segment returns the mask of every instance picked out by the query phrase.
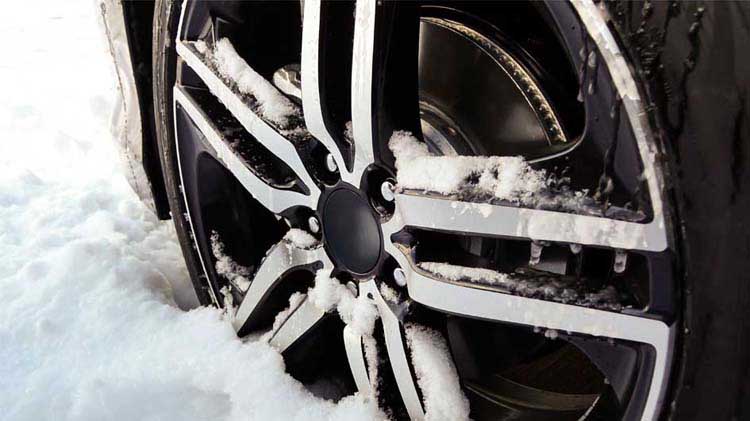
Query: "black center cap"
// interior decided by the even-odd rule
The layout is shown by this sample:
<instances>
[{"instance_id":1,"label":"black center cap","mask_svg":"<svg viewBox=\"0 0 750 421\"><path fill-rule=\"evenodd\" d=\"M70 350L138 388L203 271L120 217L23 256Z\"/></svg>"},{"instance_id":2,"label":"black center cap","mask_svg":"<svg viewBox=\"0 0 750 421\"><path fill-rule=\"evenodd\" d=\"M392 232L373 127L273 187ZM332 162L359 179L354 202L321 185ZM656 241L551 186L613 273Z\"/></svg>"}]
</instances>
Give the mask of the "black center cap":
<instances>
[{"instance_id":1,"label":"black center cap","mask_svg":"<svg viewBox=\"0 0 750 421\"><path fill-rule=\"evenodd\" d=\"M339 266L355 274L365 274L373 270L379 261L382 245L382 236L379 223L366 197L353 190L342 188L331 193L326 200L323 210L323 229L327 248L332 257Z\"/></svg>"}]
</instances>

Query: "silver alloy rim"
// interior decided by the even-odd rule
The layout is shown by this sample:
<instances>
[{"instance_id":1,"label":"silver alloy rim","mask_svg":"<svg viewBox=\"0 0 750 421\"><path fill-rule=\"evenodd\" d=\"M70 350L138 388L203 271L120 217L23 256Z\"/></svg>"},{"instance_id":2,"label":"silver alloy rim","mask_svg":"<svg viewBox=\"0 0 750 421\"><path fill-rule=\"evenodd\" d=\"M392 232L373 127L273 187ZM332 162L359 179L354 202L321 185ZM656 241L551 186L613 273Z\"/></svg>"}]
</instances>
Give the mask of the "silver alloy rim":
<instances>
[{"instance_id":1,"label":"silver alloy rim","mask_svg":"<svg viewBox=\"0 0 750 421\"><path fill-rule=\"evenodd\" d=\"M463 202L444 197L400 191L394 193L395 211L389 220L382 224L384 250L397 261L404 276L407 295L412 301L441 312L490 321L523 325L648 344L655 350L654 368L642 416L646 420L657 419L663 402L670 371L675 326L633 311L619 313L511 295L488 287L450 281L420 269L411 258L411 251L391 240L392 236L407 227L440 230L493 237L501 237L628 250L659 252L671 247L669 220L662 198L663 177L656 163L656 148L634 78L607 25L607 12L587 0L573 0L573 5L607 66L634 132L653 209L651 222L640 223L583 215L482 203ZM179 105L197 127L216 156L253 197L268 210L277 215L297 205L315 210L322 193L292 144L282 131L265 121L249 108L239 95L205 64L189 41L182 36L186 2L182 6L176 48L179 58L194 71L249 133L286 164L304 185L307 193L275 188L256 175L226 142L222 133L211 121L186 89L178 84L174 88L174 109ZM373 61L377 0L358 0L356 4L351 87L352 131L355 151L351 168L347 166L342 152L324 122L319 73L320 0L304 0L301 67L301 98L305 130L327 148L343 181L359 188L365 170L373 163ZM239 332L282 276L295 268L318 264L327 272L335 266L321 244L307 250L287 241L273 246L261 263L245 296L234 314L234 327ZM411 374L400 309L383 299L375 280L359 283L359 294L371 297L380 315L389 359L398 388L411 419L423 419L425 414L416 381ZM305 298L271 336L270 343L283 352L317 325L326 314ZM343 333L349 365L358 389L365 394L372 394L372 381L366 365L364 339L347 327ZM209 289L215 302L219 303L220 292ZM206 262L200 257L207 279Z\"/></svg>"}]
</instances>

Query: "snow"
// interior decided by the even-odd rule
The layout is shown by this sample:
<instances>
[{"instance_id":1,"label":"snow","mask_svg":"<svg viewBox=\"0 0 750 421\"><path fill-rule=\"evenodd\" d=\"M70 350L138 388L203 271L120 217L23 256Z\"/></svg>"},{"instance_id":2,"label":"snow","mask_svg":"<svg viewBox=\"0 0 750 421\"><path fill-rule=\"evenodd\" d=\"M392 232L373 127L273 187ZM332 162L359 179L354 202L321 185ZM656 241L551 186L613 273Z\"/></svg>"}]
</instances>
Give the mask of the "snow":
<instances>
[{"instance_id":1,"label":"snow","mask_svg":"<svg viewBox=\"0 0 750 421\"><path fill-rule=\"evenodd\" d=\"M243 292L247 291L250 285L249 279L252 275L251 269L240 265L233 260L230 256L226 255L223 244L217 231L212 231L210 238L212 253L216 259L215 268L217 273L225 278L238 289Z\"/></svg>"},{"instance_id":2,"label":"snow","mask_svg":"<svg viewBox=\"0 0 750 421\"><path fill-rule=\"evenodd\" d=\"M615 273L621 273L625 270L627 263L627 253L622 250L617 250L615 253L615 257L614 262L613 269Z\"/></svg>"},{"instance_id":3,"label":"snow","mask_svg":"<svg viewBox=\"0 0 750 421\"><path fill-rule=\"evenodd\" d=\"M401 301L399 294L396 290L384 283L381 283L379 287L379 291L384 300L390 303L399 304Z\"/></svg>"},{"instance_id":4,"label":"snow","mask_svg":"<svg viewBox=\"0 0 750 421\"><path fill-rule=\"evenodd\" d=\"M509 275L488 269L467 267L435 262L423 262L418 264L420 268L426 271L452 281L470 280L476 282L483 282L492 285L498 285L509 284L511 281Z\"/></svg>"},{"instance_id":5,"label":"snow","mask_svg":"<svg viewBox=\"0 0 750 421\"><path fill-rule=\"evenodd\" d=\"M437 156L431 156L425 144L420 142L409 133L401 131L394 133L388 144L396 159L397 179L400 186L404 188L426 190L446 194L454 194L464 188L470 178L476 178L475 188L483 193L488 193L499 199L520 203L525 201L545 187L546 181L544 172L534 170L520 157Z\"/></svg>"},{"instance_id":6,"label":"snow","mask_svg":"<svg viewBox=\"0 0 750 421\"><path fill-rule=\"evenodd\" d=\"M568 188L564 179L549 175L543 170L534 169L521 156L433 156L426 144L419 141L411 133L403 131L395 131L389 141L389 146L396 160L397 177L398 187L402 190L418 190L446 195L454 195L466 200L483 202L502 201L525 207L571 211L598 214L602 212L586 191L573 191ZM491 208L481 208L481 212L486 218L491 212Z\"/></svg>"},{"instance_id":7,"label":"snow","mask_svg":"<svg viewBox=\"0 0 750 421\"><path fill-rule=\"evenodd\" d=\"M288 307L278 313L275 318L272 327L268 333L270 339L270 334L271 334L279 330L283 324L293 313L306 299L306 295L300 292L296 292L291 295L289 299L289 303Z\"/></svg>"},{"instance_id":8,"label":"snow","mask_svg":"<svg viewBox=\"0 0 750 421\"><path fill-rule=\"evenodd\" d=\"M33 16L33 19L8 19L0 29L8 59L0 64L0 285L0 420L248 420L343 420L384 418L372 402L360 396L348 397L336 404L312 396L301 384L285 373L281 356L263 341L240 341L229 322L218 309L202 308L183 311L175 303L188 304L189 280L171 222L157 221L129 188L108 130L110 113L116 97L112 65L97 23L99 9L89 2L11 2L3 6L7 16Z\"/></svg>"},{"instance_id":9,"label":"snow","mask_svg":"<svg viewBox=\"0 0 750 421\"><path fill-rule=\"evenodd\" d=\"M284 240L288 243L296 247L304 249L309 249L314 247L318 245L319 241L313 236L309 233L303 230L296 228L292 228L284 235Z\"/></svg>"},{"instance_id":10,"label":"snow","mask_svg":"<svg viewBox=\"0 0 750 421\"><path fill-rule=\"evenodd\" d=\"M554 340L558 338L559 334L560 333L556 330L552 329L549 329L545 331L544 335L546 338Z\"/></svg>"},{"instance_id":11,"label":"snow","mask_svg":"<svg viewBox=\"0 0 750 421\"><path fill-rule=\"evenodd\" d=\"M419 386L424 397L425 417L426 421L454 421L469 420L469 402L462 392L457 372L452 360L448 345L444 338L436 330L413 324L407 324L405 331L408 344L411 350L412 362Z\"/></svg>"},{"instance_id":12,"label":"snow","mask_svg":"<svg viewBox=\"0 0 750 421\"><path fill-rule=\"evenodd\" d=\"M224 314L228 317L232 318L236 313L236 309L234 303L234 299L231 288L228 286L224 286L219 291L222 297L222 305L223 303L222 309Z\"/></svg>"},{"instance_id":13,"label":"snow","mask_svg":"<svg viewBox=\"0 0 750 421\"><path fill-rule=\"evenodd\" d=\"M232 82L241 93L252 96L259 103L261 116L282 127L286 127L291 116L300 114L298 108L267 80L255 71L237 52L228 38L220 38L213 47L209 48L205 42L199 41L193 44L197 51L205 55L205 59L214 67L223 78Z\"/></svg>"},{"instance_id":14,"label":"snow","mask_svg":"<svg viewBox=\"0 0 750 421\"><path fill-rule=\"evenodd\" d=\"M379 358L377 344L373 337L363 337L363 345L369 378L372 392L375 398L377 398L379 391L379 377L378 368Z\"/></svg>"},{"instance_id":15,"label":"snow","mask_svg":"<svg viewBox=\"0 0 750 421\"><path fill-rule=\"evenodd\" d=\"M375 322L379 316L375 304L365 296L355 296L355 292L351 290L336 279L331 277L325 270L319 270L316 274L314 286L308 292L308 296L318 308L327 312L335 309L341 318L352 330L354 334L367 337L372 336Z\"/></svg>"},{"instance_id":16,"label":"snow","mask_svg":"<svg viewBox=\"0 0 750 421\"><path fill-rule=\"evenodd\" d=\"M354 136L353 129L353 125L352 121L349 121L345 123L344 131L344 135L347 140L351 142L353 142Z\"/></svg>"},{"instance_id":17,"label":"snow","mask_svg":"<svg viewBox=\"0 0 750 421\"><path fill-rule=\"evenodd\" d=\"M536 242L532 242L530 248L530 254L529 265L535 265L539 264L544 245Z\"/></svg>"},{"instance_id":18,"label":"snow","mask_svg":"<svg viewBox=\"0 0 750 421\"><path fill-rule=\"evenodd\" d=\"M439 278L455 282L463 282L494 287L503 292L531 298L536 298L569 304L581 305L601 309L617 311L623 308L621 296L613 286L607 286L598 291L588 292L573 277L548 276L542 273L536 274L508 274L489 269L467 267L438 262L420 262L417 267Z\"/></svg>"}]
</instances>

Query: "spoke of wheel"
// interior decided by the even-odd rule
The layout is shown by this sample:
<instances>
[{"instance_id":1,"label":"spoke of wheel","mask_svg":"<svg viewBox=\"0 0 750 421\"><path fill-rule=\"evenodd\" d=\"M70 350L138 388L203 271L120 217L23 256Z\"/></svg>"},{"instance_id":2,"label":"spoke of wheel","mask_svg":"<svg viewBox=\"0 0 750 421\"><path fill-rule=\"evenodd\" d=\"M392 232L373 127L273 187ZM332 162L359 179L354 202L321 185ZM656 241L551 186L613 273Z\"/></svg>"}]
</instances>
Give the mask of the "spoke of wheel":
<instances>
[{"instance_id":1,"label":"spoke of wheel","mask_svg":"<svg viewBox=\"0 0 750 421\"><path fill-rule=\"evenodd\" d=\"M229 111L253 137L281 160L288 165L297 176L307 187L310 191L310 202L316 203L320 193L318 188L303 164L293 144L275 129L249 108L244 102L242 98L204 63L192 46L184 42L178 42L176 50L178 54L206 85L209 89L226 107Z\"/></svg>"},{"instance_id":2,"label":"spoke of wheel","mask_svg":"<svg viewBox=\"0 0 750 421\"><path fill-rule=\"evenodd\" d=\"M656 221L644 224L591 216L551 211L457 201L445 197L410 194L398 194L396 197L397 209L403 225L432 230L508 238L519 238L569 243L625 249L652 251L663 251L668 246L664 224Z\"/></svg>"},{"instance_id":3,"label":"spoke of wheel","mask_svg":"<svg viewBox=\"0 0 750 421\"><path fill-rule=\"evenodd\" d=\"M409 365L406 344L404 340L403 327L398 317L380 294L375 281L371 280L367 282L360 283L360 294L372 294L379 312L382 323L388 357L400 394L411 420L424 420L424 412L417 388L417 382L413 375Z\"/></svg>"},{"instance_id":4,"label":"spoke of wheel","mask_svg":"<svg viewBox=\"0 0 750 421\"><path fill-rule=\"evenodd\" d=\"M210 147L224 164L224 165L253 196L259 202L271 212L279 213L293 206L306 206L315 208L316 204L312 197L295 191L279 189L269 185L250 170L244 160L236 154L228 144L218 129L212 124L196 102L184 88L175 85L174 92L174 101L184 109L203 136Z\"/></svg>"},{"instance_id":5,"label":"spoke of wheel","mask_svg":"<svg viewBox=\"0 0 750 421\"><path fill-rule=\"evenodd\" d=\"M358 181L366 167L374 161L373 148L374 123L373 118L373 81L373 72L375 48L374 49L375 37L377 0L358 0L356 4L351 86L352 104L352 131L355 145L354 178Z\"/></svg>"},{"instance_id":6,"label":"spoke of wheel","mask_svg":"<svg viewBox=\"0 0 750 421\"><path fill-rule=\"evenodd\" d=\"M367 367L363 341L361 336L353 332L351 328L347 326L343 332L344 343L348 361L355 383L360 393L365 396L371 396L373 392L371 387L371 383Z\"/></svg>"},{"instance_id":7,"label":"spoke of wheel","mask_svg":"<svg viewBox=\"0 0 750 421\"><path fill-rule=\"evenodd\" d=\"M670 345L674 332L673 328L662 321L641 316L605 311L541 300L522 297L438 279L427 273L413 267L403 253L399 253L399 262L405 262L409 298L426 306L446 313L492 321L524 325L556 330L643 343L651 345L655 351L655 359L650 389L661 392L650 394L644 409L644 419L650 419L658 410L666 380L669 373Z\"/></svg>"},{"instance_id":8,"label":"spoke of wheel","mask_svg":"<svg viewBox=\"0 0 750 421\"><path fill-rule=\"evenodd\" d=\"M351 183L355 182L348 171L341 151L327 127L323 114L323 105L321 97L322 83L320 72L323 58L321 54L322 45L320 40L321 22L321 0L306 0L304 4L304 16L301 65L302 102L305 123L309 132L325 145L332 155L344 180Z\"/></svg>"},{"instance_id":9,"label":"spoke of wheel","mask_svg":"<svg viewBox=\"0 0 750 421\"><path fill-rule=\"evenodd\" d=\"M667 219L665 213L668 212L662 197L664 193L665 178L659 160L656 146L650 126L648 113L643 112L645 105L641 97L631 68L626 61L627 56L622 53L602 11L594 2L586 0L574 0L570 2L576 10L591 39L598 46L598 51L602 56L602 61L608 67L610 74L617 75L611 79L622 100L630 124L635 134L636 141L643 168L642 176L647 183L652 206L654 211L654 224L664 226Z\"/></svg>"},{"instance_id":10,"label":"spoke of wheel","mask_svg":"<svg viewBox=\"0 0 750 421\"><path fill-rule=\"evenodd\" d=\"M258 268L246 293L234 317L233 324L235 328L241 336L253 325L254 317L260 310L265 300L284 275L295 269L299 269L317 262L328 262L324 251L320 248L309 250L299 248L282 240L271 249Z\"/></svg>"},{"instance_id":11,"label":"spoke of wheel","mask_svg":"<svg viewBox=\"0 0 750 421\"><path fill-rule=\"evenodd\" d=\"M291 313L270 339L269 343L276 348L279 352L283 352L303 337L322 321L327 313L316 306L312 301L305 297L302 302Z\"/></svg>"}]
</instances>

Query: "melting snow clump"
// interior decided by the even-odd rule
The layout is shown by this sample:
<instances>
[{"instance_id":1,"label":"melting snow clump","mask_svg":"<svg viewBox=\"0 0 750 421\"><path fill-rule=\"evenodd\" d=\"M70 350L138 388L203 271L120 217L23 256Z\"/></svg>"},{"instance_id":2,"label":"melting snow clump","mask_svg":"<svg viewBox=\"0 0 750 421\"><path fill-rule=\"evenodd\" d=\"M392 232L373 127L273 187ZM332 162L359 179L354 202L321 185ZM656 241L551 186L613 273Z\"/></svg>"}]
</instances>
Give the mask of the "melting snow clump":
<instances>
[{"instance_id":1,"label":"melting snow clump","mask_svg":"<svg viewBox=\"0 0 750 421\"><path fill-rule=\"evenodd\" d=\"M315 247L319 243L317 239L309 233L301 229L295 228L290 228L284 237L285 241L299 248L305 249L309 249Z\"/></svg>"},{"instance_id":2,"label":"melting snow clump","mask_svg":"<svg viewBox=\"0 0 750 421\"><path fill-rule=\"evenodd\" d=\"M225 252L225 247L219 236L218 232L212 231L210 238L212 253L216 259L215 268L217 273L225 278L238 289L243 292L247 291L250 285L250 278L252 275L252 270L237 263L229 256Z\"/></svg>"},{"instance_id":3,"label":"melting snow clump","mask_svg":"<svg viewBox=\"0 0 750 421\"><path fill-rule=\"evenodd\" d=\"M379 287L379 291L384 300L390 303L397 304L401 302L401 300L398 292L389 286L385 283L381 283Z\"/></svg>"},{"instance_id":4,"label":"melting snow clump","mask_svg":"<svg viewBox=\"0 0 750 421\"><path fill-rule=\"evenodd\" d=\"M559 334L557 330L551 329L547 329L544 334L545 337L552 340L557 339Z\"/></svg>"},{"instance_id":5,"label":"melting snow clump","mask_svg":"<svg viewBox=\"0 0 750 421\"><path fill-rule=\"evenodd\" d=\"M618 311L623 309L622 297L613 286L608 286L598 291L592 292L586 292L585 288L573 277L554 276L542 272L520 273L507 274L488 269L459 266L446 263L432 262L422 262L417 265L423 270L438 277L451 281L486 285L495 287L504 292L530 298L536 298L568 304L574 304L606 310Z\"/></svg>"},{"instance_id":6,"label":"melting snow clump","mask_svg":"<svg viewBox=\"0 0 750 421\"><path fill-rule=\"evenodd\" d=\"M421 389L424 398L425 416L427 421L456 421L469 420L470 409L468 400L462 392L457 372L455 367L446 341L437 331L421 326L413 324L406 324L406 339L411 350L412 360L418 384Z\"/></svg>"},{"instance_id":7,"label":"melting snow clump","mask_svg":"<svg viewBox=\"0 0 750 421\"><path fill-rule=\"evenodd\" d=\"M363 336L371 336L374 329L374 324L378 317L378 313L374 303L364 296L355 296L355 293L335 279L326 274L324 270L320 270L316 274L314 287L308 291L308 296L319 309L327 311L337 310L342 320L352 329L354 333Z\"/></svg>"},{"instance_id":8,"label":"melting snow clump","mask_svg":"<svg viewBox=\"0 0 750 421\"><path fill-rule=\"evenodd\" d=\"M237 52L230 41L226 38L220 38L212 48L203 41L198 41L192 44L198 52L204 55L206 61L227 81L231 82L243 94L252 96L258 103L260 113L263 117L281 127L287 127L289 123L289 118L300 114L299 109L274 86L254 70Z\"/></svg>"},{"instance_id":9,"label":"melting snow clump","mask_svg":"<svg viewBox=\"0 0 750 421\"><path fill-rule=\"evenodd\" d=\"M296 292L291 295L289 299L289 303L288 307L278 313L275 317L272 327L269 332L270 333L276 332L291 315L306 299L306 295L300 292Z\"/></svg>"},{"instance_id":10,"label":"melting snow clump","mask_svg":"<svg viewBox=\"0 0 750 421\"><path fill-rule=\"evenodd\" d=\"M431 153L425 143L421 142L408 132L396 130L389 141L389 148L393 152L396 162L398 188L409 190L419 190L447 195L454 195L463 200L472 201L503 201L526 207L572 211L595 214L601 213L593 199L588 197L586 191L573 191L564 186L560 187L556 179L547 175L546 171L534 169L521 156L436 156Z\"/></svg>"}]
</instances>

